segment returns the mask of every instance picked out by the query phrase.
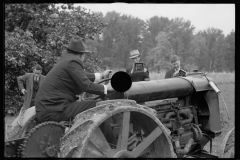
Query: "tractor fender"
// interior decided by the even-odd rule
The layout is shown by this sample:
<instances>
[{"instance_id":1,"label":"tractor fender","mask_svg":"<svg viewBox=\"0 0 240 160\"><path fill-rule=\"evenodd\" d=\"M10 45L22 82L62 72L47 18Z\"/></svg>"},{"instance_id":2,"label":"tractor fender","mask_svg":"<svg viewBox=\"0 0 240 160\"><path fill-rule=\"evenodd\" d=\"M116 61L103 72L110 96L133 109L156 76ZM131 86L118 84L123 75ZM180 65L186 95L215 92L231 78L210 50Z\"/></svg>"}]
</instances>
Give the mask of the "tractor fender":
<instances>
[{"instance_id":1,"label":"tractor fender","mask_svg":"<svg viewBox=\"0 0 240 160\"><path fill-rule=\"evenodd\" d=\"M21 109L20 113L16 119L9 125L6 125L6 140L10 140L14 138L17 138L19 133L20 133L21 129L24 128L24 127L30 120L36 116L36 111L35 106L29 108L22 114L21 115L22 109ZM21 122L20 124L20 120L21 118Z\"/></svg>"},{"instance_id":2,"label":"tractor fender","mask_svg":"<svg viewBox=\"0 0 240 160\"><path fill-rule=\"evenodd\" d=\"M208 82L207 78L203 76L201 75L193 75L195 76L179 77L180 78L187 80L194 88L197 92L203 91L212 90L212 89ZM209 80L213 81L213 79L209 77L208 78Z\"/></svg>"}]
</instances>

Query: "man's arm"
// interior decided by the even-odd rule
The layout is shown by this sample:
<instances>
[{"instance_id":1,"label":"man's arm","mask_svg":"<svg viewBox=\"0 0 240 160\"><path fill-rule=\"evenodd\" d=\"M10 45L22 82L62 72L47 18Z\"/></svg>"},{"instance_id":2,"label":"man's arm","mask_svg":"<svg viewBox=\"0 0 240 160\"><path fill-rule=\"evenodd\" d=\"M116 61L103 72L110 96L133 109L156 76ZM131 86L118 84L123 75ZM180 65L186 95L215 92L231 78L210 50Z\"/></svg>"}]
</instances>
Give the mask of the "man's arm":
<instances>
[{"instance_id":1,"label":"man's arm","mask_svg":"<svg viewBox=\"0 0 240 160\"><path fill-rule=\"evenodd\" d=\"M26 82L28 76L27 73L25 75L17 77L17 80L18 86L20 90L25 89L24 86L24 85Z\"/></svg>"},{"instance_id":2,"label":"man's arm","mask_svg":"<svg viewBox=\"0 0 240 160\"><path fill-rule=\"evenodd\" d=\"M94 83L90 81L90 80L86 74L83 70L83 68L77 63L73 61L72 60L69 64L67 69L69 74L74 81L75 81L78 86L78 87L82 89L82 91L94 94L98 94L99 95L103 94L107 94L107 87L105 85L99 84ZM93 76L93 75L94 74L90 75Z\"/></svg>"},{"instance_id":3,"label":"man's arm","mask_svg":"<svg viewBox=\"0 0 240 160\"><path fill-rule=\"evenodd\" d=\"M91 82L97 82L103 79L108 78L109 78L110 72L113 72L111 70L107 70L102 73L91 73L85 72L86 76L88 77Z\"/></svg>"},{"instance_id":4,"label":"man's arm","mask_svg":"<svg viewBox=\"0 0 240 160\"><path fill-rule=\"evenodd\" d=\"M103 75L100 73L90 73L85 71L86 76L88 77L91 82L96 82L101 80L102 78L103 80Z\"/></svg>"},{"instance_id":5,"label":"man's arm","mask_svg":"<svg viewBox=\"0 0 240 160\"><path fill-rule=\"evenodd\" d=\"M170 71L167 71L165 75L165 79L170 78L171 78L171 76Z\"/></svg>"}]
</instances>

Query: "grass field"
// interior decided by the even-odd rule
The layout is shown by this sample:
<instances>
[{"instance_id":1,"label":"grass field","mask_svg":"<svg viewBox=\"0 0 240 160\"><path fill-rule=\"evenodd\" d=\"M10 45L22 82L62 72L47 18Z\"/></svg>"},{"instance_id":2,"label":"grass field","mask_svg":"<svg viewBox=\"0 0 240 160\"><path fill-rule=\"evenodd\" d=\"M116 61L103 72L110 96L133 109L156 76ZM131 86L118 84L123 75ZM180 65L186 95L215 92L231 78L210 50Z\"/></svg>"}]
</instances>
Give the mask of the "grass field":
<instances>
[{"instance_id":1,"label":"grass field","mask_svg":"<svg viewBox=\"0 0 240 160\"><path fill-rule=\"evenodd\" d=\"M218 84L223 84L234 83L235 81L235 74L234 72L230 73L232 72L219 72L221 73L214 72L210 72L212 73L207 73L207 76L213 79L215 83L216 82ZM150 72L150 76L149 74L151 80L153 80L164 79L165 73L166 72L155 73L157 72Z\"/></svg>"},{"instance_id":2,"label":"grass field","mask_svg":"<svg viewBox=\"0 0 240 160\"><path fill-rule=\"evenodd\" d=\"M213 141L213 153L217 155L219 154L219 147L222 141L223 137L226 133L229 130L233 127L235 126L235 73L221 72L223 73L208 73L207 75L213 79L216 83L220 90L226 104L229 112L230 120L228 120L227 113L224 106L223 100L220 97L219 100L221 115L221 117L224 125L223 128L223 132L220 137L215 138ZM164 78L165 73L150 73L150 76L151 80L162 79ZM11 117L7 116L6 118L5 116L5 122L6 124L10 124L14 119L16 117ZM204 148L208 151L209 151L209 144Z\"/></svg>"}]
</instances>

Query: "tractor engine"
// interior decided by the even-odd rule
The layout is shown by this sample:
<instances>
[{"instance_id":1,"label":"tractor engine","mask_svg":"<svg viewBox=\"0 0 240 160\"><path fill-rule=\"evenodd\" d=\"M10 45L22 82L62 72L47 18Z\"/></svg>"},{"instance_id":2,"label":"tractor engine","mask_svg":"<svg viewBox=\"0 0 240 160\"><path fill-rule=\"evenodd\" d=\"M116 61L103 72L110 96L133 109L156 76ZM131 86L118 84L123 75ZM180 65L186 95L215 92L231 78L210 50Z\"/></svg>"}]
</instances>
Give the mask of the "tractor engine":
<instances>
[{"instance_id":1,"label":"tractor engine","mask_svg":"<svg viewBox=\"0 0 240 160\"><path fill-rule=\"evenodd\" d=\"M194 147L202 149L210 141L216 136L221 134L220 114L219 103L217 94L209 84L210 78L200 74L201 75L196 75L184 77L179 77L167 79L139 82L134 82L129 90L124 93L114 93L109 95L108 99L128 99L135 100L137 103L153 109L156 111L156 116L166 128L168 128L175 152L178 155L184 155L190 152Z\"/></svg>"},{"instance_id":2,"label":"tractor engine","mask_svg":"<svg viewBox=\"0 0 240 160\"><path fill-rule=\"evenodd\" d=\"M189 150L191 146L192 145L198 143L201 139L203 134L200 128L200 124L195 122L198 122L196 106L187 105L184 98L179 100L173 101L165 101L159 104L153 106L149 105L148 106L153 109L157 111L157 117L163 124L166 127L170 130L171 134L172 141L174 145L177 154L186 154Z\"/></svg>"}]
</instances>

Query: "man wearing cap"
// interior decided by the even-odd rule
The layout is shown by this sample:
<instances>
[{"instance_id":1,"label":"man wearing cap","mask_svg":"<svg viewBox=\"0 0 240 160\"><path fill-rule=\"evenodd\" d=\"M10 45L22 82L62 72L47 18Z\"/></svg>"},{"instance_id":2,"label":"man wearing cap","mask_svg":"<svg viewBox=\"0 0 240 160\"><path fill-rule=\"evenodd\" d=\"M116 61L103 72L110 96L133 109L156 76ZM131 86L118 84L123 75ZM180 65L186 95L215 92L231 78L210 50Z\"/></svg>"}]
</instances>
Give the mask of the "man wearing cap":
<instances>
[{"instance_id":1,"label":"man wearing cap","mask_svg":"<svg viewBox=\"0 0 240 160\"><path fill-rule=\"evenodd\" d=\"M173 68L166 72L165 77L165 79L168 78L176 77L179 76L179 73L181 69L180 68L180 59L177 55L173 55L171 59L171 63L173 66Z\"/></svg>"},{"instance_id":2,"label":"man wearing cap","mask_svg":"<svg viewBox=\"0 0 240 160\"><path fill-rule=\"evenodd\" d=\"M149 76L149 72L146 66L144 66L143 72L141 72L135 71L134 67L135 63L139 63L140 57L141 56L138 50L132 50L130 53L130 59L134 60L133 61L133 64L131 68L127 68L126 71L130 76L132 80L132 82L144 81L148 81L150 80Z\"/></svg>"},{"instance_id":3,"label":"man wearing cap","mask_svg":"<svg viewBox=\"0 0 240 160\"><path fill-rule=\"evenodd\" d=\"M44 82L42 84L37 93L35 101L36 112L37 118L39 122L50 121L54 121L58 122L63 121L67 121L73 118L78 114L86 110L96 106L97 100L80 101L76 101L77 99L76 95L78 95L83 92L94 94L102 95L107 94L107 91L114 91L110 83L107 85L97 84L93 82L104 78L108 76L110 71L108 70L102 74L98 73L86 73L83 68L83 63L85 55L89 53L85 48L85 46L81 38L77 37L73 37L67 47L66 45L66 52L63 53L61 57L57 63L50 71L47 75Z\"/></svg>"}]
</instances>

